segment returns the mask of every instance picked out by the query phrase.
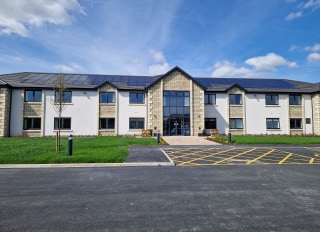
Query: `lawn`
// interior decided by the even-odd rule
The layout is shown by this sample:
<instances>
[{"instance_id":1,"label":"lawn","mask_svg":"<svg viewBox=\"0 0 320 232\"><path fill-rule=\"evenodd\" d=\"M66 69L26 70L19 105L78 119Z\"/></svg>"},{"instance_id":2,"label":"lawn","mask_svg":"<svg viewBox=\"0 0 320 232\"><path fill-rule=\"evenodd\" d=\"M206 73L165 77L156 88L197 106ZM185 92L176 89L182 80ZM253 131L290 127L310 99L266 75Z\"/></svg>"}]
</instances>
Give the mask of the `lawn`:
<instances>
[{"instance_id":1,"label":"lawn","mask_svg":"<svg viewBox=\"0 0 320 232\"><path fill-rule=\"evenodd\" d=\"M61 138L61 152L55 152L55 138L0 138L0 164L23 164L50 163L48 164L57 163L120 163L125 161L129 146L133 144L142 145L155 145L157 141L153 138L135 138L115 137L73 137L73 152L72 156L68 156L68 138L65 137Z\"/></svg>"},{"instance_id":2,"label":"lawn","mask_svg":"<svg viewBox=\"0 0 320 232\"><path fill-rule=\"evenodd\" d=\"M237 144L286 144L290 145L299 144L320 144L320 137L318 136L287 136L275 135L272 135L268 136L232 136L231 141L232 139L232 143ZM228 142L228 137L226 136L221 136L216 140L224 142Z\"/></svg>"}]
</instances>

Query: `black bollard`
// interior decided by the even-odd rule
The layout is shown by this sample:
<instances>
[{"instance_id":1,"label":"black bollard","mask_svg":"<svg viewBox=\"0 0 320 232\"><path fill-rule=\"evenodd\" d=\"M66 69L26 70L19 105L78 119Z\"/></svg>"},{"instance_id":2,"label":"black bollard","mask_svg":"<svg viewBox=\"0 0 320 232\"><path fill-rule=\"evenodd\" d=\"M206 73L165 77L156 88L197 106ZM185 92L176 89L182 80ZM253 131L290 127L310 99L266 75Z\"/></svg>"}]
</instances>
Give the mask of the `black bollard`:
<instances>
[{"instance_id":1,"label":"black bollard","mask_svg":"<svg viewBox=\"0 0 320 232\"><path fill-rule=\"evenodd\" d=\"M157 132L157 144L160 144L160 132Z\"/></svg>"},{"instance_id":2,"label":"black bollard","mask_svg":"<svg viewBox=\"0 0 320 232\"><path fill-rule=\"evenodd\" d=\"M232 143L231 142L231 132L228 132L228 144Z\"/></svg>"},{"instance_id":3,"label":"black bollard","mask_svg":"<svg viewBox=\"0 0 320 232\"><path fill-rule=\"evenodd\" d=\"M72 147L73 143L72 136L71 133L68 139L68 155L71 156L72 156L72 150L73 148Z\"/></svg>"}]
</instances>

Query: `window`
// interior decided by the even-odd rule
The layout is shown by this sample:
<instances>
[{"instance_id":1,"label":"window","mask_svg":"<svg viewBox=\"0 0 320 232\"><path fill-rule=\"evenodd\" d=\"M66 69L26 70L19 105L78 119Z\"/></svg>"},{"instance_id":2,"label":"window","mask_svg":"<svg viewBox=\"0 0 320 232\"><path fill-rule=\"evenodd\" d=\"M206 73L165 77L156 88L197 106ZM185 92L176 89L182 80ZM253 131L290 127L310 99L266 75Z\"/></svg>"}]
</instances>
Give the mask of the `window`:
<instances>
[{"instance_id":1,"label":"window","mask_svg":"<svg viewBox=\"0 0 320 232\"><path fill-rule=\"evenodd\" d=\"M274 94L266 94L265 99L266 105L278 105L279 103L279 96Z\"/></svg>"},{"instance_id":2,"label":"window","mask_svg":"<svg viewBox=\"0 0 320 232\"><path fill-rule=\"evenodd\" d=\"M25 102L41 102L42 100L42 91L40 90L25 90L25 93L24 98Z\"/></svg>"},{"instance_id":3,"label":"window","mask_svg":"<svg viewBox=\"0 0 320 232\"><path fill-rule=\"evenodd\" d=\"M41 118L24 118L23 125L23 130L41 130Z\"/></svg>"},{"instance_id":4,"label":"window","mask_svg":"<svg viewBox=\"0 0 320 232\"><path fill-rule=\"evenodd\" d=\"M230 118L229 121L229 128L232 129L243 129L243 119L241 118Z\"/></svg>"},{"instance_id":5,"label":"window","mask_svg":"<svg viewBox=\"0 0 320 232\"><path fill-rule=\"evenodd\" d=\"M214 94L205 94L205 98L204 103L207 104L211 104L215 105L216 103L216 95Z\"/></svg>"},{"instance_id":6,"label":"window","mask_svg":"<svg viewBox=\"0 0 320 232\"><path fill-rule=\"evenodd\" d=\"M115 119L113 118L100 118L99 123L99 129L114 129L115 127Z\"/></svg>"},{"instance_id":7,"label":"window","mask_svg":"<svg viewBox=\"0 0 320 232\"><path fill-rule=\"evenodd\" d=\"M100 103L115 103L115 93L113 92L100 92Z\"/></svg>"},{"instance_id":8,"label":"window","mask_svg":"<svg viewBox=\"0 0 320 232\"><path fill-rule=\"evenodd\" d=\"M216 118L205 118L205 129L216 129Z\"/></svg>"},{"instance_id":9,"label":"window","mask_svg":"<svg viewBox=\"0 0 320 232\"><path fill-rule=\"evenodd\" d=\"M130 104L144 104L144 100L145 94L143 93L130 93Z\"/></svg>"},{"instance_id":10,"label":"window","mask_svg":"<svg viewBox=\"0 0 320 232\"><path fill-rule=\"evenodd\" d=\"M302 119L300 118L291 118L290 121L290 129L302 129Z\"/></svg>"},{"instance_id":11,"label":"window","mask_svg":"<svg viewBox=\"0 0 320 232\"><path fill-rule=\"evenodd\" d=\"M242 103L242 94L229 94L229 104L232 105L241 105Z\"/></svg>"},{"instance_id":12,"label":"window","mask_svg":"<svg viewBox=\"0 0 320 232\"><path fill-rule=\"evenodd\" d=\"M60 99L61 99L61 102L64 103L72 103L72 93L71 91L67 91L61 92L61 95L60 94L59 90L58 92L57 90L55 93L55 103L60 102ZM59 97L62 96L60 97L62 98Z\"/></svg>"},{"instance_id":13,"label":"window","mask_svg":"<svg viewBox=\"0 0 320 232\"><path fill-rule=\"evenodd\" d=\"M289 105L301 105L301 95L293 94L291 95L289 95Z\"/></svg>"},{"instance_id":14,"label":"window","mask_svg":"<svg viewBox=\"0 0 320 232\"><path fill-rule=\"evenodd\" d=\"M70 130L71 128L71 118L61 118L60 123L60 129L63 130ZM54 118L54 129L57 130L59 129L59 118Z\"/></svg>"},{"instance_id":15,"label":"window","mask_svg":"<svg viewBox=\"0 0 320 232\"><path fill-rule=\"evenodd\" d=\"M311 124L311 118L306 118L306 124Z\"/></svg>"},{"instance_id":16,"label":"window","mask_svg":"<svg viewBox=\"0 0 320 232\"><path fill-rule=\"evenodd\" d=\"M279 118L267 118L266 121L266 125L267 129L280 129L280 123Z\"/></svg>"},{"instance_id":17,"label":"window","mask_svg":"<svg viewBox=\"0 0 320 232\"><path fill-rule=\"evenodd\" d=\"M144 129L144 118L130 118L129 121L129 129Z\"/></svg>"}]
</instances>

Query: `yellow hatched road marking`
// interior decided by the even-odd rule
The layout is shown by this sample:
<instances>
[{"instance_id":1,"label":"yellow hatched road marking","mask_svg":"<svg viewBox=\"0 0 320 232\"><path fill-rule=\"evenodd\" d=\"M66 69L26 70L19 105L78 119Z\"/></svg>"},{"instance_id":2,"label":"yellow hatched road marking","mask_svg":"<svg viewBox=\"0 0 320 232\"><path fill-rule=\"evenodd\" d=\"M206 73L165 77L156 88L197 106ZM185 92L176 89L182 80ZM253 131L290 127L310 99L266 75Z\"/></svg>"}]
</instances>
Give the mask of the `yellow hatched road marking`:
<instances>
[{"instance_id":1,"label":"yellow hatched road marking","mask_svg":"<svg viewBox=\"0 0 320 232\"><path fill-rule=\"evenodd\" d=\"M311 158L309 162L309 164L313 164L315 159L316 158Z\"/></svg>"},{"instance_id":2,"label":"yellow hatched road marking","mask_svg":"<svg viewBox=\"0 0 320 232\"><path fill-rule=\"evenodd\" d=\"M185 162L183 162L177 165L177 166L181 166L186 164L191 163L195 161L203 159L209 157L215 156L215 155L230 151L235 149L236 148L232 148L227 150L222 150L222 151L211 154L206 156L201 156L203 157L193 159Z\"/></svg>"},{"instance_id":3,"label":"yellow hatched road marking","mask_svg":"<svg viewBox=\"0 0 320 232\"><path fill-rule=\"evenodd\" d=\"M278 164L283 164L288 158L292 156L292 153L289 153L285 158L281 160Z\"/></svg>"},{"instance_id":4,"label":"yellow hatched road marking","mask_svg":"<svg viewBox=\"0 0 320 232\"><path fill-rule=\"evenodd\" d=\"M188 156L202 152L203 151L193 151L190 149L180 149L182 150L178 150L179 153L184 152L190 152L192 153L183 154L185 155L181 155L177 156L179 155L174 155L174 159L179 158L180 158ZM174 151L172 152L173 154L177 152L177 151Z\"/></svg>"},{"instance_id":5,"label":"yellow hatched road marking","mask_svg":"<svg viewBox=\"0 0 320 232\"><path fill-rule=\"evenodd\" d=\"M215 165L223 162L234 158L250 152L255 150L258 148L254 148L250 150L248 150L246 151L238 154L234 156L221 160L217 162L213 163Z\"/></svg>"},{"instance_id":6,"label":"yellow hatched road marking","mask_svg":"<svg viewBox=\"0 0 320 232\"><path fill-rule=\"evenodd\" d=\"M266 156L276 150L274 149L271 150L256 158L252 160L247 162L246 164L250 164L257 161L258 160Z\"/></svg>"}]
</instances>

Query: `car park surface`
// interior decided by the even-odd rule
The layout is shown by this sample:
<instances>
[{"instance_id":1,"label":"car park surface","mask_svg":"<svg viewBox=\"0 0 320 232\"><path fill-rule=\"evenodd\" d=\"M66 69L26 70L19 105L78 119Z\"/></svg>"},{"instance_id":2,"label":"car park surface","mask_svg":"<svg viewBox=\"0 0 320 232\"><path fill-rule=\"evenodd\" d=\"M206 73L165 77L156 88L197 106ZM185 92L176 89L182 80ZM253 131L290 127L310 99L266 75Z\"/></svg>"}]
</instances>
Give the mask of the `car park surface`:
<instances>
[{"instance_id":1,"label":"car park surface","mask_svg":"<svg viewBox=\"0 0 320 232\"><path fill-rule=\"evenodd\" d=\"M148 167L62 168L12 169L0 169L0 231L159 231L293 231L320 231L320 178L318 165L294 165L220 165L216 166Z\"/></svg>"}]
</instances>

